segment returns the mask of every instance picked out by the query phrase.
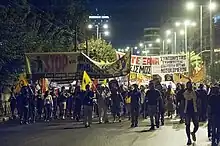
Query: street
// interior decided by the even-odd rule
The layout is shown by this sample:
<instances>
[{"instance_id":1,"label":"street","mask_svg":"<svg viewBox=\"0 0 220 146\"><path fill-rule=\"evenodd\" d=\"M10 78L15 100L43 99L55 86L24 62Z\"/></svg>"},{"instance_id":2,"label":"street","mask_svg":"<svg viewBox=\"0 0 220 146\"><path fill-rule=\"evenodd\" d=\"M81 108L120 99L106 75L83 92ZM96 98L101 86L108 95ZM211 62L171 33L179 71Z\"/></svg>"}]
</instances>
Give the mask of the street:
<instances>
[{"instance_id":1,"label":"street","mask_svg":"<svg viewBox=\"0 0 220 146\"><path fill-rule=\"evenodd\" d=\"M116 123L102 124L94 123L91 128L84 128L82 123L76 123L68 120L66 121L54 121L50 123L39 123L27 125L9 125L11 124L1 125L0 130L0 146L114 146L178 146L186 146L186 137L183 124L181 125L178 124L177 120L166 120L166 126L162 127L152 132L147 131L149 128L149 121L147 120L140 122L139 127L135 128L130 128L130 122L125 120L121 123ZM206 128L206 124L200 124L200 128L197 134L197 139L196 146L210 146L210 142L208 142Z\"/></svg>"}]
</instances>

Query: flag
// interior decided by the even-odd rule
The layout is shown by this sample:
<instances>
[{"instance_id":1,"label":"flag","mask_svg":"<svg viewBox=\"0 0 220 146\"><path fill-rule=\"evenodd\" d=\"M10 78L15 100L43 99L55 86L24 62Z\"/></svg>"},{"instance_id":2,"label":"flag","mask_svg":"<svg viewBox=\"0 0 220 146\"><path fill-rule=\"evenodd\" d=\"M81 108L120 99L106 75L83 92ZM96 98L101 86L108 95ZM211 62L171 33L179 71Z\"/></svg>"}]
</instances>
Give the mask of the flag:
<instances>
[{"instance_id":1,"label":"flag","mask_svg":"<svg viewBox=\"0 0 220 146\"><path fill-rule=\"evenodd\" d=\"M17 82L15 86L15 92L18 93L19 93L21 89L23 86L27 86L28 84L28 82L26 78L24 73L20 74Z\"/></svg>"},{"instance_id":2,"label":"flag","mask_svg":"<svg viewBox=\"0 0 220 146\"><path fill-rule=\"evenodd\" d=\"M44 78L43 78L39 81L41 81L41 84L42 88L41 86L42 92L43 93L44 93L49 90L49 84L48 79Z\"/></svg>"},{"instance_id":3,"label":"flag","mask_svg":"<svg viewBox=\"0 0 220 146\"><path fill-rule=\"evenodd\" d=\"M190 79L190 78L182 74L178 73L174 73L173 75L173 79L175 83L185 83L191 80Z\"/></svg>"},{"instance_id":4,"label":"flag","mask_svg":"<svg viewBox=\"0 0 220 146\"><path fill-rule=\"evenodd\" d=\"M26 72L27 74L31 74L31 70L29 58L26 56L25 55L26 68Z\"/></svg>"},{"instance_id":5,"label":"flag","mask_svg":"<svg viewBox=\"0 0 220 146\"><path fill-rule=\"evenodd\" d=\"M92 81L89 76L86 72L85 70L83 73L83 77L81 86L81 90L85 90L84 91L86 90L86 85L90 84L89 85L91 86L92 85Z\"/></svg>"},{"instance_id":6,"label":"flag","mask_svg":"<svg viewBox=\"0 0 220 146\"><path fill-rule=\"evenodd\" d=\"M192 76L192 81L196 83L203 82L205 79L205 67L203 66L197 73Z\"/></svg>"},{"instance_id":7,"label":"flag","mask_svg":"<svg viewBox=\"0 0 220 146\"><path fill-rule=\"evenodd\" d=\"M102 86L107 86L107 79L104 79L102 82Z\"/></svg>"}]
</instances>

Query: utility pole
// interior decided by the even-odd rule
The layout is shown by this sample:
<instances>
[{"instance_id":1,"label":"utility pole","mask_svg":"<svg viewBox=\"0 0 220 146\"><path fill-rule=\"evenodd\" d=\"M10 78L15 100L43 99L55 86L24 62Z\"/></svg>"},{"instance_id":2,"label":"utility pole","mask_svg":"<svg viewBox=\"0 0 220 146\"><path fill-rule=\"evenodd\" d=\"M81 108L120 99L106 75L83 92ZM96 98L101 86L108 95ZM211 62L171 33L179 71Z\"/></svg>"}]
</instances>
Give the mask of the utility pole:
<instances>
[{"instance_id":1,"label":"utility pole","mask_svg":"<svg viewBox=\"0 0 220 146\"><path fill-rule=\"evenodd\" d=\"M210 64L211 70L210 68L211 81L213 81L213 75L212 71L214 68L214 55L213 40L213 28L212 23L213 25L213 21L212 14L213 16L212 11L212 10L210 7L210 57L211 63L210 61L211 66ZM210 4L211 6L212 1L213 0L210 0Z\"/></svg>"},{"instance_id":2,"label":"utility pole","mask_svg":"<svg viewBox=\"0 0 220 146\"><path fill-rule=\"evenodd\" d=\"M200 5L200 52L204 51L203 50L203 7L204 6Z\"/></svg>"}]
</instances>

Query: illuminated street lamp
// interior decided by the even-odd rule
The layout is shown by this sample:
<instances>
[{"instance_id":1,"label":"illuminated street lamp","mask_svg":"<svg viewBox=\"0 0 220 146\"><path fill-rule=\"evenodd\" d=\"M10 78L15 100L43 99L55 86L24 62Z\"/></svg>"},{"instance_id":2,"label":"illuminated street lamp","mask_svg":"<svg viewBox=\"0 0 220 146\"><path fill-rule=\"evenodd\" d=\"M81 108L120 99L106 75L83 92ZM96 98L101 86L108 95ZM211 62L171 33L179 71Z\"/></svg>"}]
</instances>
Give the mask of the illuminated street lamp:
<instances>
[{"instance_id":1,"label":"illuminated street lamp","mask_svg":"<svg viewBox=\"0 0 220 146\"><path fill-rule=\"evenodd\" d=\"M160 38L157 38L156 41L156 43L160 43L161 39L160 41Z\"/></svg>"},{"instance_id":2,"label":"illuminated street lamp","mask_svg":"<svg viewBox=\"0 0 220 146\"><path fill-rule=\"evenodd\" d=\"M194 10L196 6L194 2L192 1L188 2L187 1L186 6L187 10Z\"/></svg>"},{"instance_id":3,"label":"illuminated street lamp","mask_svg":"<svg viewBox=\"0 0 220 146\"><path fill-rule=\"evenodd\" d=\"M184 35L185 34L184 30L180 30L180 35Z\"/></svg>"},{"instance_id":4,"label":"illuminated street lamp","mask_svg":"<svg viewBox=\"0 0 220 146\"><path fill-rule=\"evenodd\" d=\"M166 41L168 45L169 44L172 42L171 39L167 39Z\"/></svg>"},{"instance_id":5,"label":"illuminated street lamp","mask_svg":"<svg viewBox=\"0 0 220 146\"><path fill-rule=\"evenodd\" d=\"M148 47L152 47L152 44L148 44Z\"/></svg>"},{"instance_id":6,"label":"illuminated street lamp","mask_svg":"<svg viewBox=\"0 0 220 146\"><path fill-rule=\"evenodd\" d=\"M166 30L166 35L168 36L172 33L171 30Z\"/></svg>"},{"instance_id":7,"label":"illuminated street lamp","mask_svg":"<svg viewBox=\"0 0 220 146\"><path fill-rule=\"evenodd\" d=\"M176 22L175 25L177 27L178 27L182 24L180 22Z\"/></svg>"},{"instance_id":8,"label":"illuminated street lamp","mask_svg":"<svg viewBox=\"0 0 220 146\"><path fill-rule=\"evenodd\" d=\"M136 50L139 48L136 46L133 48Z\"/></svg>"},{"instance_id":9,"label":"illuminated street lamp","mask_svg":"<svg viewBox=\"0 0 220 146\"><path fill-rule=\"evenodd\" d=\"M140 54L140 51L137 51L137 54Z\"/></svg>"},{"instance_id":10,"label":"illuminated street lamp","mask_svg":"<svg viewBox=\"0 0 220 146\"><path fill-rule=\"evenodd\" d=\"M104 29L108 29L109 28L108 24L104 24L103 27Z\"/></svg>"},{"instance_id":11,"label":"illuminated street lamp","mask_svg":"<svg viewBox=\"0 0 220 146\"><path fill-rule=\"evenodd\" d=\"M110 32L108 31L104 31L104 35L107 36L111 35L110 34Z\"/></svg>"},{"instance_id":12,"label":"illuminated street lamp","mask_svg":"<svg viewBox=\"0 0 220 146\"><path fill-rule=\"evenodd\" d=\"M144 44L143 43L139 43L140 48L141 47L144 47Z\"/></svg>"},{"instance_id":13,"label":"illuminated street lamp","mask_svg":"<svg viewBox=\"0 0 220 146\"><path fill-rule=\"evenodd\" d=\"M214 2L210 2L208 6L209 10L212 11L216 10L217 8L217 4Z\"/></svg>"},{"instance_id":14,"label":"illuminated street lamp","mask_svg":"<svg viewBox=\"0 0 220 146\"><path fill-rule=\"evenodd\" d=\"M92 23L91 25L90 23L88 26L88 29L92 29L93 27Z\"/></svg>"}]
</instances>

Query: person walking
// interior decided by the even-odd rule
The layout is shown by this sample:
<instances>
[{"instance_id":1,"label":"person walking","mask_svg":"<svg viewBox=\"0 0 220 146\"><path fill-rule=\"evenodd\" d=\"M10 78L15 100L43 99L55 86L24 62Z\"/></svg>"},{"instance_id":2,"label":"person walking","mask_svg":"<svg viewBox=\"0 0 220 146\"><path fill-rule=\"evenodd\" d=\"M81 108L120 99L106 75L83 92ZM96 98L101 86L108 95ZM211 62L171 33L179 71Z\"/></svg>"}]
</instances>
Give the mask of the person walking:
<instances>
[{"instance_id":1,"label":"person walking","mask_svg":"<svg viewBox=\"0 0 220 146\"><path fill-rule=\"evenodd\" d=\"M210 113L211 117L211 121L208 122L211 122L211 134L210 134L212 137L212 146L218 146L220 138L220 105L219 107L220 101L219 88L217 87L212 87L211 92L211 94L209 98Z\"/></svg>"},{"instance_id":2,"label":"person walking","mask_svg":"<svg viewBox=\"0 0 220 146\"><path fill-rule=\"evenodd\" d=\"M192 144L191 137L191 135L194 142L196 141L196 133L198 130L199 126L198 115L197 98L197 94L195 90L193 88L192 83L190 80L186 85L186 90L183 95L184 95L185 103L184 111L185 115L185 118L186 132L188 140L187 145L191 145ZM190 132L190 128L191 120L193 121L194 127L193 132Z\"/></svg>"},{"instance_id":3,"label":"person walking","mask_svg":"<svg viewBox=\"0 0 220 146\"><path fill-rule=\"evenodd\" d=\"M207 109L208 101L208 97L207 93L208 94L206 90L204 89L204 85L202 84L200 84L199 89L197 91L198 95L199 105L198 104L199 110L198 109L199 113L199 121L204 122L206 121L207 117Z\"/></svg>"},{"instance_id":4,"label":"person walking","mask_svg":"<svg viewBox=\"0 0 220 146\"><path fill-rule=\"evenodd\" d=\"M44 97L44 101L45 115L45 121L49 122L49 121L51 117L52 110L53 104L53 99L50 92L50 95L48 90L47 92L46 90Z\"/></svg>"},{"instance_id":5,"label":"person walking","mask_svg":"<svg viewBox=\"0 0 220 146\"><path fill-rule=\"evenodd\" d=\"M183 84L179 85L181 86L180 90L177 92L176 97L178 109L179 113L180 119L179 123L181 124L184 123L184 103L185 105L184 101L185 103L184 95L183 95L185 91L185 85Z\"/></svg>"},{"instance_id":6,"label":"person walking","mask_svg":"<svg viewBox=\"0 0 220 146\"><path fill-rule=\"evenodd\" d=\"M119 93L117 88L113 88L115 89L112 89L111 95L112 107L113 121L116 122L116 116L118 117L118 121L121 122L121 108L122 108L121 104L123 103L123 99L120 93Z\"/></svg>"},{"instance_id":7,"label":"person walking","mask_svg":"<svg viewBox=\"0 0 220 146\"><path fill-rule=\"evenodd\" d=\"M93 105L93 99L94 95L93 91L90 90L90 85L86 85L86 90L83 95L83 99L84 111L84 124L86 128L91 126L92 122Z\"/></svg>"},{"instance_id":8,"label":"person walking","mask_svg":"<svg viewBox=\"0 0 220 146\"><path fill-rule=\"evenodd\" d=\"M138 125L138 118L140 110L141 100L141 93L138 89L138 85L136 84L134 84L133 87L134 87L133 92L132 90L130 94L131 100L131 127L137 127Z\"/></svg>"},{"instance_id":9,"label":"person walking","mask_svg":"<svg viewBox=\"0 0 220 146\"><path fill-rule=\"evenodd\" d=\"M60 108L59 106L60 110L60 117L64 120L66 116L66 104L68 96L68 93L66 91L64 85L61 89L61 94L60 92L59 98Z\"/></svg>"},{"instance_id":10,"label":"person walking","mask_svg":"<svg viewBox=\"0 0 220 146\"><path fill-rule=\"evenodd\" d=\"M82 93L81 94L80 86L76 86L74 93L73 100L73 108L74 106L73 111L73 115L74 119L78 122L80 120L81 114L82 100L80 97Z\"/></svg>"},{"instance_id":11,"label":"person walking","mask_svg":"<svg viewBox=\"0 0 220 146\"><path fill-rule=\"evenodd\" d=\"M155 130L155 125L156 123L156 127L159 128L158 118L159 104L159 100L161 96L161 94L159 90L155 89L155 86L153 82L150 82L149 85L149 89L146 93L146 100L148 103L148 113L150 117L151 127L149 130Z\"/></svg>"},{"instance_id":12,"label":"person walking","mask_svg":"<svg viewBox=\"0 0 220 146\"><path fill-rule=\"evenodd\" d=\"M97 94L97 100L98 108L99 118L99 122L100 124L104 122L106 123L108 122L107 111L108 107L107 106L106 99L108 98L105 90L105 87L98 86L97 91L98 91Z\"/></svg>"},{"instance_id":13,"label":"person walking","mask_svg":"<svg viewBox=\"0 0 220 146\"><path fill-rule=\"evenodd\" d=\"M16 95L14 85L11 89L10 97L9 100L10 104L11 112L12 119L15 119L16 118L15 114L15 110L17 106L16 99Z\"/></svg>"},{"instance_id":14,"label":"person walking","mask_svg":"<svg viewBox=\"0 0 220 146\"><path fill-rule=\"evenodd\" d=\"M167 106L168 117L170 117L172 119L174 112L176 108L174 103L175 101L174 102L175 98L175 94L174 91L173 91L171 86L169 84L167 91L165 95L166 96Z\"/></svg>"}]
</instances>

